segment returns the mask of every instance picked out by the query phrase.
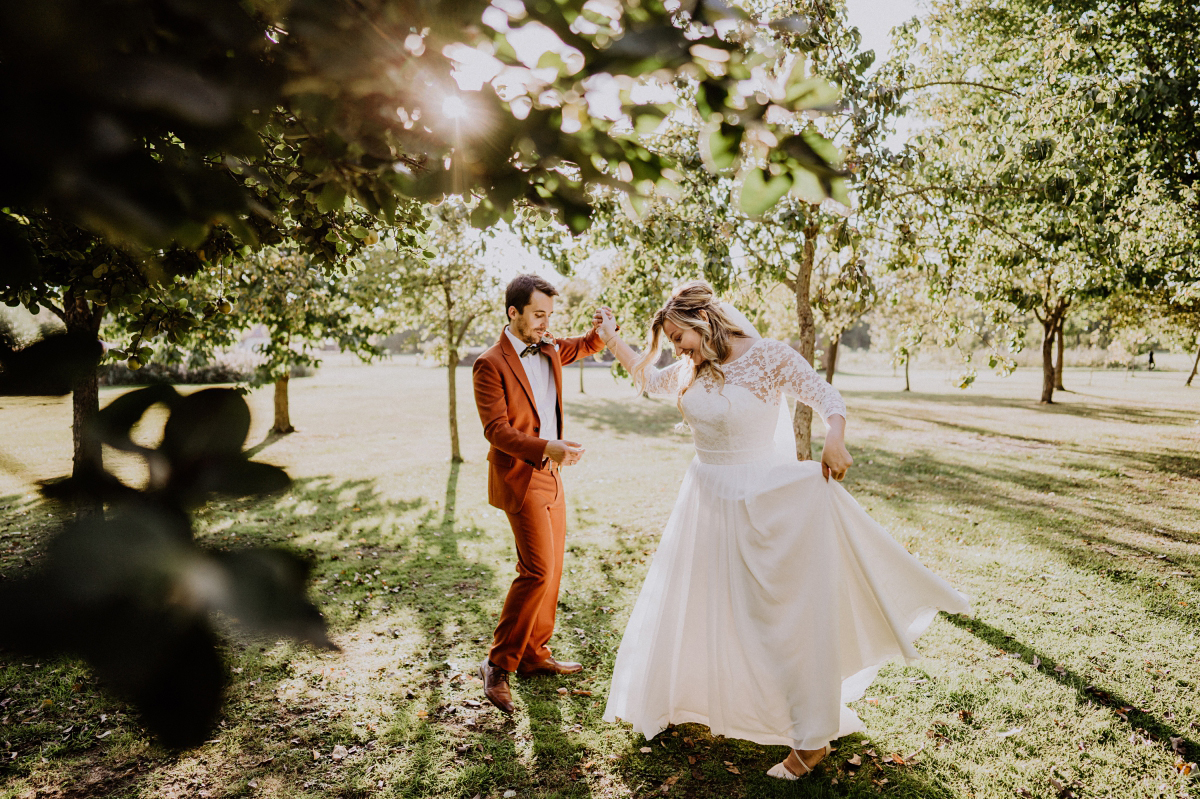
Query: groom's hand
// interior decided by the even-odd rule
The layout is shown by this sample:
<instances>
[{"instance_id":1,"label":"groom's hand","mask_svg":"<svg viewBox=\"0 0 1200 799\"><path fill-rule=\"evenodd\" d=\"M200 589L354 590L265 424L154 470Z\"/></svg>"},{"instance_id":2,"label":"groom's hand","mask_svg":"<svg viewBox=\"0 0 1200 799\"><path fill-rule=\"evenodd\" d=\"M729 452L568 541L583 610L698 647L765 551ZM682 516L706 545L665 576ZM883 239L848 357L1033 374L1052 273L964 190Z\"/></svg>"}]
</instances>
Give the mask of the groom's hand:
<instances>
[{"instance_id":1,"label":"groom's hand","mask_svg":"<svg viewBox=\"0 0 1200 799\"><path fill-rule=\"evenodd\" d=\"M576 442L561 440L552 440L547 442L543 455L561 466L570 465L579 462L585 451L583 447Z\"/></svg>"}]
</instances>

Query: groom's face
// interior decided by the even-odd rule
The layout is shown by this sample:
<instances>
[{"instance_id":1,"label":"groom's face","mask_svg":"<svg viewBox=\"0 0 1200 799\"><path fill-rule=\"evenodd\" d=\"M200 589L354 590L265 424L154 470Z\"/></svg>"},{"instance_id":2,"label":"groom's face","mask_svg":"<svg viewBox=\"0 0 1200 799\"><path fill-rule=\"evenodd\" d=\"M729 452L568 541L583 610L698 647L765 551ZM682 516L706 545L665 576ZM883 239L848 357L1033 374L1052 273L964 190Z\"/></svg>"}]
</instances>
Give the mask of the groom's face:
<instances>
[{"instance_id":1,"label":"groom's face","mask_svg":"<svg viewBox=\"0 0 1200 799\"><path fill-rule=\"evenodd\" d=\"M508 314L510 321L510 329L515 336L528 344L538 343L542 337L548 333L550 320L554 312L555 298L535 289L532 294L529 304L520 312L513 306L508 307Z\"/></svg>"}]
</instances>

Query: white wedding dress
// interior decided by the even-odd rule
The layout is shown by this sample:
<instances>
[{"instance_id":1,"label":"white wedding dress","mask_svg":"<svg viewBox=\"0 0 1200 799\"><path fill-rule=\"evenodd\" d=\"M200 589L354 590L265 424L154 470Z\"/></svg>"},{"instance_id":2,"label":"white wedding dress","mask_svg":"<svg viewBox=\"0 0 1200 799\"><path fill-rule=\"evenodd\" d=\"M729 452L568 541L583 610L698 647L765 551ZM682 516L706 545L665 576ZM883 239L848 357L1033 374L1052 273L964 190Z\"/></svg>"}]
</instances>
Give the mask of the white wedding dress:
<instances>
[{"instance_id":1,"label":"white wedding dress","mask_svg":"<svg viewBox=\"0 0 1200 799\"><path fill-rule=\"evenodd\" d=\"M619 647L604 719L631 722L635 731L651 738L672 723L695 722L708 726L713 734L802 749L816 749L841 736L865 729L858 717L845 703L860 698L885 660L918 657L912 644L939 611L968 613L968 599L923 566L873 520L837 481L823 479L819 461L797 461L793 443L781 446L776 437L784 391L815 408L823 418L847 412L840 396L790 345L758 338L743 355L723 365L724 388L710 375L699 376L681 399L697 448ZM662 370L653 370L646 391L675 398L693 372L689 362L682 361Z\"/></svg>"}]
</instances>

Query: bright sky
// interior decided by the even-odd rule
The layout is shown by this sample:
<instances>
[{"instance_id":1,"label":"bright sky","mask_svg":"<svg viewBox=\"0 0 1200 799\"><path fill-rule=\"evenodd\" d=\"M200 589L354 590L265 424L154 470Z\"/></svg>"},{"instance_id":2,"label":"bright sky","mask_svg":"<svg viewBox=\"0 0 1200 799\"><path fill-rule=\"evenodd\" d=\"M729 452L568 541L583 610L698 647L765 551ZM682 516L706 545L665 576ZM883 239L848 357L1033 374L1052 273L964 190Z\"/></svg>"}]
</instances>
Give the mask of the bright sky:
<instances>
[{"instance_id":1,"label":"bright sky","mask_svg":"<svg viewBox=\"0 0 1200 799\"><path fill-rule=\"evenodd\" d=\"M851 23L858 27L863 37L863 48L875 50L877 65L887 58L890 48L890 29L923 12L916 0L847 0L847 7Z\"/></svg>"}]
</instances>

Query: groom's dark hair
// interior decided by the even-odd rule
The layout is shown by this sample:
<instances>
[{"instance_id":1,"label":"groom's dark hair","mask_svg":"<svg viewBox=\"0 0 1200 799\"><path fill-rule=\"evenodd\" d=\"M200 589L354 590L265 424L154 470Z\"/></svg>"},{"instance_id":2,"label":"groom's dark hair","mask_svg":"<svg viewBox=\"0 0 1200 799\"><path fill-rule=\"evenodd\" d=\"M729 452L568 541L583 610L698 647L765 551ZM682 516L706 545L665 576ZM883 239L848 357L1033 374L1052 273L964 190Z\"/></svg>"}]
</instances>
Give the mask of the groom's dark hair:
<instances>
[{"instance_id":1,"label":"groom's dark hair","mask_svg":"<svg viewBox=\"0 0 1200 799\"><path fill-rule=\"evenodd\" d=\"M505 316L509 307L515 307L520 314L530 302L534 290L539 291L551 297L559 295L557 289L545 279L535 274L523 274L514 278L508 285L506 289L505 306Z\"/></svg>"}]
</instances>

